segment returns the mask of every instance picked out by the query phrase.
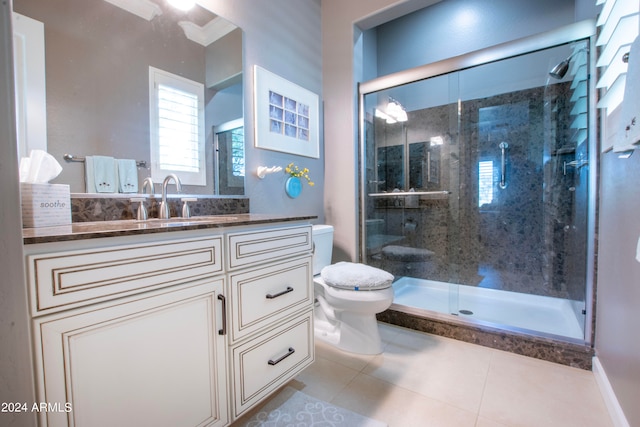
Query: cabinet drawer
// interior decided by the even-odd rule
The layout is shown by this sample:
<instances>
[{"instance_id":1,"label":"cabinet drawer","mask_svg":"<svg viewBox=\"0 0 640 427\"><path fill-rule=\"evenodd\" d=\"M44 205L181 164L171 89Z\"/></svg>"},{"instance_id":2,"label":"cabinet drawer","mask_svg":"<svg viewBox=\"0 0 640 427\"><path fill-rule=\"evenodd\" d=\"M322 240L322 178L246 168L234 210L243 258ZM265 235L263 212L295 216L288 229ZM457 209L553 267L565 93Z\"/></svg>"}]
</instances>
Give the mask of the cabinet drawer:
<instances>
[{"instance_id":1,"label":"cabinet drawer","mask_svg":"<svg viewBox=\"0 0 640 427\"><path fill-rule=\"evenodd\" d=\"M98 302L215 274L223 271L222 252L222 237L212 237L203 239L178 240L167 242L157 242L138 245L128 245L73 251L56 252L28 256L27 261L31 294L32 314L38 315L79 306L84 304Z\"/></svg>"},{"instance_id":2,"label":"cabinet drawer","mask_svg":"<svg viewBox=\"0 0 640 427\"><path fill-rule=\"evenodd\" d=\"M312 259L309 255L303 258L295 259L282 263L265 266L259 269L230 274L232 338L234 342L284 318L305 307L311 307L313 299L312 278Z\"/></svg>"},{"instance_id":3,"label":"cabinet drawer","mask_svg":"<svg viewBox=\"0 0 640 427\"><path fill-rule=\"evenodd\" d=\"M266 334L261 338L246 343L232 349L232 358L234 377L233 381L235 401L234 413L236 417L267 396L283 384L290 380L314 360L312 311L308 311Z\"/></svg>"},{"instance_id":4,"label":"cabinet drawer","mask_svg":"<svg viewBox=\"0 0 640 427\"><path fill-rule=\"evenodd\" d=\"M311 251L312 247L311 225L299 226L275 229L261 230L254 230L245 232L231 233L227 235L229 248L229 269L255 264L288 256L300 254Z\"/></svg>"}]
</instances>

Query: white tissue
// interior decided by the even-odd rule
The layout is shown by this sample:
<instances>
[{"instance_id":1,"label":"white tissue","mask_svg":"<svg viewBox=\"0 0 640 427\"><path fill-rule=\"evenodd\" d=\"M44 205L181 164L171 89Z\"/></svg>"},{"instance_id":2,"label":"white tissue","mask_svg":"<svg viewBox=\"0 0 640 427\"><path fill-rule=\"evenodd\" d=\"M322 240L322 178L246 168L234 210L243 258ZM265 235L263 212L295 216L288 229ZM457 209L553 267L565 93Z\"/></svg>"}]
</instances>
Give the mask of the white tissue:
<instances>
[{"instance_id":1,"label":"white tissue","mask_svg":"<svg viewBox=\"0 0 640 427\"><path fill-rule=\"evenodd\" d=\"M20 182L29 183L47 183L58 176L61 173L62 169L61 165L57 162L53 156L42 150L31 150L29 157L22 157L20 164Z\"/></svg>"},{"instance_id":2,"label":"white tissue","mask_svg":"<svg viewBox=\"0 0 640 427\"><path fill-rule=\"evenodd\" d=\"M639 236L636 251L636 261L640 263L640 238Z\"/></svg>"}]
</instances>

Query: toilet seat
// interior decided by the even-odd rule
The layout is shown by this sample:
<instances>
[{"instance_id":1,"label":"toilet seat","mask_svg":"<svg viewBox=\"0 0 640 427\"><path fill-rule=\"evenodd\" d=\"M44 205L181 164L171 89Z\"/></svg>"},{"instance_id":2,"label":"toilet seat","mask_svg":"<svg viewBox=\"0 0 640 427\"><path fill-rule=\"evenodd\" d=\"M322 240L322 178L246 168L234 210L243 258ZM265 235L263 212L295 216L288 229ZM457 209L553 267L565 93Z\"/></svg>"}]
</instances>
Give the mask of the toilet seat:
<instances>
[{"instance_id":1,"label":"toilet seat","mask_svg":"<svg viewBox=\"0 0 640 427\"><path fill-rule=\"evenodd\" d=\"M368 292L358 291L351 289L338 288L327 284L319 275L314 277L314 283L324 287L324 293L332 300L340 300L366 304L373 302L377 302L391 298L393 298L393 288L390 286L383 289L377 289L374 291Z\"/></svg>"},{"instance_id":2,"label":"toilet seat","mask_svg":"<svg viewBox=\"0 0 640 427\"><path fill-rule=\"evenodd\" d=\"M394 279L394 276L383 270L360 263L340 262L335 264L324 267L321 272L321 276L325 284L331 287L343 290L356 291L368 291L381 290L390 288Z\"/></svg>"}]
</instances>

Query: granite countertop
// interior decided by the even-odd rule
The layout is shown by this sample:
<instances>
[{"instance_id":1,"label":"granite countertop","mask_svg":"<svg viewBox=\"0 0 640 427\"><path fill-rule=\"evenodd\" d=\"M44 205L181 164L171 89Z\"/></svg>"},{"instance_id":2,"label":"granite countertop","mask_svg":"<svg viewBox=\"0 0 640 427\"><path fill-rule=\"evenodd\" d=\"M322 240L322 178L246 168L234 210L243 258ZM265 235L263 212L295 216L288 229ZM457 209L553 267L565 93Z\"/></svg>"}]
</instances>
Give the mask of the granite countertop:
<instances>
[{"instance_id":1,"label":"granite countertop","mask_svg":"<svg viewBox=\"0 0 640 427\"><path fill-rule=\"evenodd\" d=\"M227 214L223 215L197 216L189 218L151 219L143 221L133 220L102 221L73 223L69 225L52 227L30 228L23 229L23 244L30 244L79 240L107 237L111 237L190 230L275 223L276 222L300 221L317 219L317 216L294 216L259 214Z\"/></svg>"}]
</instances>

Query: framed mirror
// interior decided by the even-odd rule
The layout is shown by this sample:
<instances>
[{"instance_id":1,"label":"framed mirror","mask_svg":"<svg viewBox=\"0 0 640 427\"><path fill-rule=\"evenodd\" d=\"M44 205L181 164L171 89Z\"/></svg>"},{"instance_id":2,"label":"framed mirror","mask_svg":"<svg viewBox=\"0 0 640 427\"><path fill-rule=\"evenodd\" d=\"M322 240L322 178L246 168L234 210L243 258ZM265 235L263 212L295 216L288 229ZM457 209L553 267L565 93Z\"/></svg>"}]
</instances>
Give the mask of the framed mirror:
<instances>
[{"instance_id":1,"label":"framed mirror","mask_svg":"<svg viewBox=\"0 0 640 427\"><path fill-rule=\"evenodd\" d=\"M199 166L204 177L203 184L183 186L183 192L191 194L213 194L219 186L214 177L220 174L216 161L213 129L232 121L243 124L243 37L242 30L198 4L188 11L177 10L164 0L57 0L53 2L38 0L13 0L14 12L42 23L44 28L44 50L46 105L46 150L62 164L63 172L52 183L70 184L72 193L86 192L84 160L88 156L109 156L119 159L133 159L137 161L139 183L151 175L158 159L153 157L153 135L161 132L154 128L151 94L154 85L150 77L150 69L157 69L171 75L203 86L202 118L198 124L203 130L195 142L203 147ZM235 185L231 191L242 191L244 185ZM154 182L161 183L164 176L153 176ZM65 154L71 155L73 161L64 161ZM236 184L245 177L235 176ZM166 138L173 145L176 138Z\"/></svg>"}]
</instances>

